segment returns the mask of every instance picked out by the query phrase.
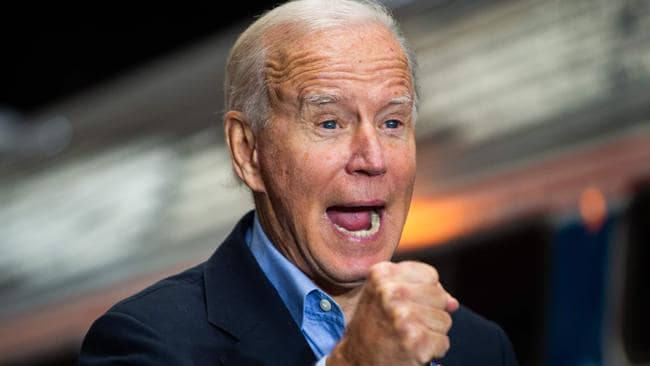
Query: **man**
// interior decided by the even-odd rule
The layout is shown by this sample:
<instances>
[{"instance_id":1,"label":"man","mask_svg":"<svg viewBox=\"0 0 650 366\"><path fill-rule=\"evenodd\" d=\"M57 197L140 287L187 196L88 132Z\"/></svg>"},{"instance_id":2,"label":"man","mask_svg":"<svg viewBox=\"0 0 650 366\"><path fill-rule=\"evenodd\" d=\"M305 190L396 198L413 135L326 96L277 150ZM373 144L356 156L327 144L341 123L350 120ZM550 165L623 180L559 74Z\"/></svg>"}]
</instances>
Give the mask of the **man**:
<instances>
[{"instance_id":1,"label":"man","mask_svg":"<svg viewBox=\"0 0 650 366\"><path fill-rule=\"evenodd\" d=\"M377 4L347 0L301 0L281 5L260 18L243 33L234 46L227 64L225 134L236 174L252 191L256 210L245 216L208 262L160 282L113 307L92 325L82 347L81 365L133 364L148 365L428 365L433 361L448 365L516 365L509 341L499 327L462 308L441 286L434 268L418 262L390 263L406 218L415 177L415 127L416 97L413 63L392 18Z\"/></svg>"}]
</instances>

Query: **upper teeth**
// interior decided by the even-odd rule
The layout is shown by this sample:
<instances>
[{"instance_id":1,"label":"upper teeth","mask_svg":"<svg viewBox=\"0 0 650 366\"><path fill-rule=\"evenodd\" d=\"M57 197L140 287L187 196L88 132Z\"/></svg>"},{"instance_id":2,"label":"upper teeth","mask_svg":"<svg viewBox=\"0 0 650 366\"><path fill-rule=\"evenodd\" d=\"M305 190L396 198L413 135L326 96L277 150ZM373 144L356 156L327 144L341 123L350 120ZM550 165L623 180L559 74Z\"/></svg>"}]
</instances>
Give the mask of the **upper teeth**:
<instances>
[{"instance_id":1,"label":"upper teeth","mask_svg":"<svg viewBox=\"0 0 650 366\"><path fill-rule=\"evenodd\" d=\"M350 231L345 228L335 224L334 226L340 231L344 233L355 237L362 238L368 237L373 235L378 232L381 225L380 217L376 209L371 212L371 221L369 229L363 229L355 231Z\"/></svg>"}]
</instances>

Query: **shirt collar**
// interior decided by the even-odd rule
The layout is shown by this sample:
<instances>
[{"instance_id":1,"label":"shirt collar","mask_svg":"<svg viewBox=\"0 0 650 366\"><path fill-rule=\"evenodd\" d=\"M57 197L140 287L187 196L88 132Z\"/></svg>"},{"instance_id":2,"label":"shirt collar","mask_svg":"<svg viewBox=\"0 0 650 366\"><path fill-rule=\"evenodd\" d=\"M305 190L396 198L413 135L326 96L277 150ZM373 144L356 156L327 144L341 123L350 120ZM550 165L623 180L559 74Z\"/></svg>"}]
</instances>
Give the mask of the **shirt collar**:
<instances>
[{"instance_id":1,"label":"shirt collar","mask_svg":"<svg viewBox=\"0 0 650 366\"><path fill-rule=\"evenodd\" d=\"M322 292L315 283L308 278L305 274L278 251L268 238L264 232L258 218L257 213L255 213L253 225L247 230L245 239L248 246L264 273L278 292L295 322L301 327L303 322L303 314L304 300L309 293L315 290Z\"/></svg>"}]
</instances>

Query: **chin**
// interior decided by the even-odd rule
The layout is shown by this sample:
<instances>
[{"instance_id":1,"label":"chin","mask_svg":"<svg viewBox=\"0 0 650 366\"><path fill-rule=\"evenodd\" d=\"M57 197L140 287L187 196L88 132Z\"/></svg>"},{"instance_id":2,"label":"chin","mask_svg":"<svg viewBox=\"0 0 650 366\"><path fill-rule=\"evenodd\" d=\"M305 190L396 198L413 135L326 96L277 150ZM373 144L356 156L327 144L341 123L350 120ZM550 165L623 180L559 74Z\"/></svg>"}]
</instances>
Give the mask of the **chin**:
<instances>
[{"instance_id":1,"label":"chin","mask_svg":"<svg viewBox=\"0 0 650 366\"><path fill-rule=\"evenodd\" d=\"M388 246L379 242L375 242L362 248L357 248L345 253L331 253L332 257L337 259L329 263L325 267L329 277L340 284L348 284L352 287L357 286L365 281L367 277L371 267L377 263L390 260L392 256L394 246ZM359 245L359 243L354 244Z\"/></svg>"}]
</instances>

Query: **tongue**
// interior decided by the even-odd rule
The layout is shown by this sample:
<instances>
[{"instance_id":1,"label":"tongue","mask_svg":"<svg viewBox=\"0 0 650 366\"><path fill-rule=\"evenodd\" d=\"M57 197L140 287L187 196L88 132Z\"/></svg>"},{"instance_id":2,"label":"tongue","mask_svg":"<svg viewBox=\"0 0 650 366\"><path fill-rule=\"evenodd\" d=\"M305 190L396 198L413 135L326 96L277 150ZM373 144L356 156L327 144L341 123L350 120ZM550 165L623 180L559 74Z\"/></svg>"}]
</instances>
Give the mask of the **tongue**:
<instances>
[{"instance_id":1,"label":"tongue","mask_svg":"<svg viewBox=\"0 0 650 366\"><path fill-rule=\"evenodd\" d=\"M368 230L371 225L371 217L372 209L364 208L339 208L335 207L327 210L327 214L330 220L337 225L344 228L349 231Z\"/></svg>"}]
</instances>

